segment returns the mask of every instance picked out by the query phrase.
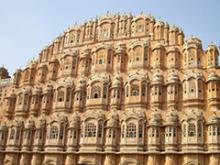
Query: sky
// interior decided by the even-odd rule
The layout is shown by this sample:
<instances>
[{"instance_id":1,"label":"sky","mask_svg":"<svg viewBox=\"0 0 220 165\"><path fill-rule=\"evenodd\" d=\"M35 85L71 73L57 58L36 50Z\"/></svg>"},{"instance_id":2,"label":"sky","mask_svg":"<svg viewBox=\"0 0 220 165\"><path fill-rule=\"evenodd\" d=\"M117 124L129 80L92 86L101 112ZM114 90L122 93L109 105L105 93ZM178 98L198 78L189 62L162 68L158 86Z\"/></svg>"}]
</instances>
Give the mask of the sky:
<instances>
[{"instance_id":1,"label":"sky","mask_svg":"<svg viewBox=\"0 0 220 165\"><path fill-rule=\"evenodd\" d=\"M219 13L220 0L140 0L0 0L0 66L5 66L9 71L11 76L17 68L24 68L27 62L31 59L38 56L38 53L48 44L66 29L70 26L76 23L81 24L85 21L107 13L107 11L114 13L127 13L131 12L133 15L137 15L142 12L153 15L157 19L166 21L171 25L175 25L182 28L185 34L186 38L193 35L198 37L202 40L204 49L206 49L209 43L213 42L217 45L220 45L220 11Z\"/></svg>"}]
</instances>

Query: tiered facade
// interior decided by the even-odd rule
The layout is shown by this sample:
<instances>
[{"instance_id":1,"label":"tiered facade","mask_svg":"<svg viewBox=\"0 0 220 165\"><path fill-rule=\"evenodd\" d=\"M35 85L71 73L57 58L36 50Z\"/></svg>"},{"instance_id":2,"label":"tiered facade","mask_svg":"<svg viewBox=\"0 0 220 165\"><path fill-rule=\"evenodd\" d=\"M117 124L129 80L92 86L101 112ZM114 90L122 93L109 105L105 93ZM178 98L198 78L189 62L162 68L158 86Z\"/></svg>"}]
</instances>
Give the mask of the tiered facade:
<instances>
[{"instance_id":1,"label":"tiered facade","mask_svg":"<svg viewBox=\"0 0 220 165\"><path fill-rule=\"evenodd\" d=\"M43 49L36 60L32 60L24 69L16 71L12 79L8 79L7 72L3 67L0 72L0 165L7 165L220 165L220 72L218 64L218 49L214 44L210 44L207 50L203 50L201 41L194 36L184 41L184 33L178 28L156 20L152 17L142 14L138 16L126 15L114 15L109 14L70 28L57 38L49 45Z\"/></svg>"}]
</instances>

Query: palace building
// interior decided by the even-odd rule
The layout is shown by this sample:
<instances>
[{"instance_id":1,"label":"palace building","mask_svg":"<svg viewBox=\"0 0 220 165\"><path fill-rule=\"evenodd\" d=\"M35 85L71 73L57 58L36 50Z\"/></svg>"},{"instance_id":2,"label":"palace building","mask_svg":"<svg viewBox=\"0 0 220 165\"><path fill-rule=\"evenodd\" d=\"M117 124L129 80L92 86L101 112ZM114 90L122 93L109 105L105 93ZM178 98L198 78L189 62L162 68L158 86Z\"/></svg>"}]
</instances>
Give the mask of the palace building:
<instances>
[{"instance_id":1,"label":"palace building","mask_svg":"<svg viewBox=\"0 0 220 165\"><path fill-rule=\"evenodd\" d=\"M4 67L0 68L0 165L220 165L220 71L218 62L219 48L212 43L204 50L201 40L193 36L186 39L181 29L142 13L138 16L113 14L108 13L103 16L69 28L54 40L40 52L37 58L31 61L22 69L17 69L11 79Z\"/></svg>"}]
</instances>

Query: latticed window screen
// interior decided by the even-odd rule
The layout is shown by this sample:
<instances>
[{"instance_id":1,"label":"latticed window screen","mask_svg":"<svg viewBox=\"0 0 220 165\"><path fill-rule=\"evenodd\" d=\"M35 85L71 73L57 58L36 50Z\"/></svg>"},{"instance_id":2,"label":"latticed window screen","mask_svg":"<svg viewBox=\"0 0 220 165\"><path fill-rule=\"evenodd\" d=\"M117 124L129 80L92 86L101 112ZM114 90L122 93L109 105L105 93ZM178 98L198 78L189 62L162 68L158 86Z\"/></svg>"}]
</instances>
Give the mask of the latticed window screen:
<instances>
[{"instance_id":1,"label":"latticed window screen","mask_svg":"<svg viewBox=\"0 0 220 165\"><path fill-rule=\"evenodd\" d=\"M138 137L141 138L143 137L143 124L139 124L138 131Z\"/></svg>"},{"instance_id":2,"label":"latticed window screen","mask_svg":"<svg viewBox=\"0 0 220 165\"><path fill-rule=\"evenodd\" d=\"M96 128L95 124L91 123L87 123L85 127L85 137L96 137Z\"/></svg>"},{"instance_id":3,"label":"latticed window screen","mask_svg":"<svg viewBox=\"0 0 220 165\"><path fill-rule=\"evenodd\" d=\"M50 130L50 139L57 139L58 135L58 128L56 126L52 126Z\"/></svg>"},{"instance_id":4,"label":"latticed window screen","mask_svg":"<svg viewBox=\"0 0 220 165\"><path fill-rule=\"evenodd\" d=\"M137 85L132 85L131 92L131 96L138 96L139 94L139 86Z\"/></svg>"},{"instance_id":5,"label":"latticed window screen","mask_svg":"<svg viewBox=\"0 0 220 165\"><path fill-rule=\"evenodd\" d=\"M136 127L137 126L133 123L129 123L127 126L126 133L126 137L131 138L135 138L136 136L136 130L137 132Z\"/></svg>"},{"instance_id":6,"label":"latticed window screen","mask_svg":"<svg viewBox=\"0 0 220 165\"><path fill-rule=\"evenodd\" d=\"M195 124L193 123L189 123L188 128L188 136L191 136L192 137L196 135L196 131Z\"/></svg>"}]
</instances>

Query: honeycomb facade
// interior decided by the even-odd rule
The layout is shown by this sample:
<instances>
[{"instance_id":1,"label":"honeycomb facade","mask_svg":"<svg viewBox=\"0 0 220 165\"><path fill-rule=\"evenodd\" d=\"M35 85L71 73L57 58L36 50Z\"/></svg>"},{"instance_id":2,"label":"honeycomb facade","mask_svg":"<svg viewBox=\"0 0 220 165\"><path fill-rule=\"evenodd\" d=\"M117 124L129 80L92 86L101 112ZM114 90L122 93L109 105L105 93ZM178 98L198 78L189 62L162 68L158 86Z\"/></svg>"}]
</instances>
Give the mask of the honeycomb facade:
<instances>
[{"instance_id":1,"label":"honeycomb facade","mask_svg":"<svg viewBox=\"0 0 220 165\"><path fill-rule=\"evenodd\" d=\"M152 16L141 14L137 16L127 15L108 14L86 22L82 25L75 25L67 30L41 51L37 59L29 62L25 68L16 71L12 79L8 78L7 69L0 69L0 164L5 165L220 165L220 72L218 62L218 48L212 43L204 51L201 41L195 37L191 37L185 40L183 31L179 28L168 24L162 21L155 20Z\"/></svg>"}]
</instances>

